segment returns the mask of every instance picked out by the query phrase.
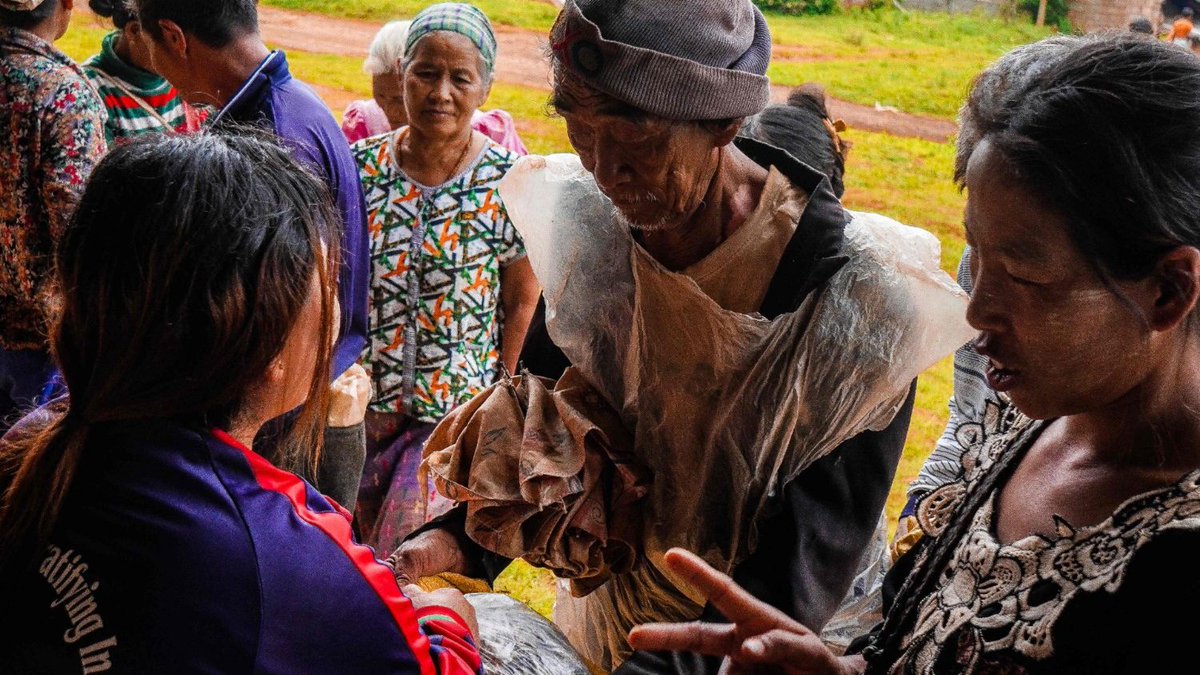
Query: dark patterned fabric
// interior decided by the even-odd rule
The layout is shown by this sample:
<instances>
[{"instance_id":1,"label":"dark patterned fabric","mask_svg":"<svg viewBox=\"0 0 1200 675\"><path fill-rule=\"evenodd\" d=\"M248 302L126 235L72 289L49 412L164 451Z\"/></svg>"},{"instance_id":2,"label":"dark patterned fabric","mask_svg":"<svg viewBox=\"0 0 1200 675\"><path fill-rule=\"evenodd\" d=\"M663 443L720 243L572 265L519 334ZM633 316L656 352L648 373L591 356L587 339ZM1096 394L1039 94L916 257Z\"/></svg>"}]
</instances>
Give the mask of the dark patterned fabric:
<instances>
[{"instance_id":1,"label":"dark patterned fabric","mask_svg":"<svg viewBox=\"0 0 1200 675\"><path fill-rule=\"evenodd\" d=\"M1100 673L1177 672L1192 660L1183 644L1172 644L1167 636L1195 623L1174 621L1165 610L1166 606L1191 607L1200 590L1186 552L1200 550L1200 471L1193 471L1171 486L1127 499L1104 523L1078 528L1057 517L1054 536L1032 535L1006 545L995 539L995 507L1005 481L998 482L973 514L960 509L1010 453L1021 453L1035 441L1044 423L1029 420L1010 406L989 399L980 421L962 423L955 431L964 448L962 482L945 485L921 500L916 518L931 540L948 535L950 521L965 517L972 519L932 590L918 602L915 624L902 640L899 660L876 671L896 674L1011 673ZM916 570L928 564L929 545L914 551Z\"/></svg>"},{"instance_id":2,"label":"dark patterned fabric","mask_svg":"<svg viewBox=\"0 0 1200 675\"><path fill-rule=\"evenodd\" d=\"M409 179L396 164L396 149L405 128L395 133L369 138L353 146L360 167L366 203L372 265L369 346L366 360L374 381L375 395L370 408L378 412L402 413L420 421L434 422L491 384L499 373L502 317L500 278L502 268L525 256L524 247L498 195L497 185L518 157L491 141L462 174L437 187L423 186Z\"/></svg>"},{"instance_id":3,"label":"dark patterned fabric","mask_svg":"<svg viewBox=\"0 0 1200 675\"><path fill-rule=\"evenodd\" d=\"M106 151L104 136L105 108L79 68L64 54L30 32L0 26L0 252L0 347L9 350L45 350L55 295L51 280L53 248L74 210L90 172Z\"/></svg>"},{"instance_id":4,"label":"dark patterned fabric","mask_svg":"<svg viewBox=\"0 0 1200 675\"><path fill-rule=\"evenodd\" d=\"M389 554L396 549L406 536L429 520L446 512L453 504L435 493L431 484L428 494L422 489L418 476L424 445L437 424L416 421L402 415L368 412L366 419L366 446L368 458L360 481L355 519L364 543L374 547L381 556Z\"/></svg>"}]
</instances>

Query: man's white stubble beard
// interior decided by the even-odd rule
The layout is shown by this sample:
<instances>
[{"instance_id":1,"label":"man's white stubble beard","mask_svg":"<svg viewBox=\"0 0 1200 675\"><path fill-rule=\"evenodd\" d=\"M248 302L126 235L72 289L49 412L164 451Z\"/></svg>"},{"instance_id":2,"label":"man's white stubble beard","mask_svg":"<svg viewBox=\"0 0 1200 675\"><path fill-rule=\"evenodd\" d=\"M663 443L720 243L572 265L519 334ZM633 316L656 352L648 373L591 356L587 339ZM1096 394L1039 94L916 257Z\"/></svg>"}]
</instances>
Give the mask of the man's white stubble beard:
<instances>
[{"instance_id":1,"label":"man's white stubble beard","mask_svg":"<svg viewBox=\"0 0 1200 675\"><path fill-rule=\"evenodd\" d=\"M635 222L628 218L619 207L615 209L615 216L618 225L633 230L644 232L654 232L669 229L672 224L672 222L669 216L664 216L654 221L647 223L639 222ZM657 198L648 195L649 200L657 203Z\"/></svg>"}]
</instances>

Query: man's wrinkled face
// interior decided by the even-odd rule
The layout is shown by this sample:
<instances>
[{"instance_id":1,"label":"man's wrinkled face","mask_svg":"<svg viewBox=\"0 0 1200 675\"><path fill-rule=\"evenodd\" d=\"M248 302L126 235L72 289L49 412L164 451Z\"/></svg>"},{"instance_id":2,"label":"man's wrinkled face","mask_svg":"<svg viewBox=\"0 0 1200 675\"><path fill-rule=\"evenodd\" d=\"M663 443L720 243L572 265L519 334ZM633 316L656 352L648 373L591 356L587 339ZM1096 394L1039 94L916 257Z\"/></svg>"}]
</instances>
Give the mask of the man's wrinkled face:
<instances>
[{"instance_id":1,"label":"man's wrinkled face","mask_svg":"<svg viewBox=\"0 0 1200 675\"><path fill-rule=\"evenodd\" d=\"M662 119L641 111L593 89L571 75L565 75L556 84L553 106L566 122L569 140L585 167L594 177L602 192L611 199L631 227L647 231L669 229L687 222L702 204L715 172L719 155L716 134L700 124Z\"/></svg>"}]
</instances>

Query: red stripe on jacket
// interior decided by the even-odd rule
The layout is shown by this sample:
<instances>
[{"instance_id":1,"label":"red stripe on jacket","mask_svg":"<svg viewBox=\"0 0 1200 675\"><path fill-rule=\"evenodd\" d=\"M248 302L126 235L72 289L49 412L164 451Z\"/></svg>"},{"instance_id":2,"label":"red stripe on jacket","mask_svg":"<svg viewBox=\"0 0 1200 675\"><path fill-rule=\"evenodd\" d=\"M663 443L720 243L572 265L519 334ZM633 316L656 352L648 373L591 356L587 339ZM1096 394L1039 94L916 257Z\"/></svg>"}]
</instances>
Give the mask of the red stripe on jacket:
<instances>
[{"instance_id":1,"label":"red stripe on jacket","mask_svg":"<svg viewBox=\"0 0 1200 675\"><path fill-rule=\"evenodd\" d=\"M259 485L265 490L279 494L287 498L299 518L319 529L340 547L376 594L387 607L417 660L423 675L473 674L478 669L479 657L474 653L475 670L466 670L473 664L461 664L454 658L459 650L454 650L455 655L443 650L439 657L440 670L434 662L429 639L418 627L418 614L411 602L400 590L392 573L387 567L377 561L372 550L367 547L353 543L350 522L344 515L346 510L338 508L336 512L320 513L311 510L306 504L307 486L301 479L276 467L261 456L247 448L222 430L215 429L211 432L217 439L242 453L246 459ZM450 610L438 607L437 613L448 615L460 623L461 634L447 636L457 643L470 634L465 622Z\"/></svg>"},{"instance_id":2,"label":"red stripe on jacket","mask_svg":"<svg viewBox=\"0 0 1200 675\"><path fill-rule=\"evenodd\" d=\"M141 105L137 100L121 94L108 94L105 98L104 104L109 108L120 107L127 109L142 109ZM174 100L178 95L174 89L166 94L153 96L143 99L148 104L153 108L158 109Z\"/></svg>"}]
</instances>

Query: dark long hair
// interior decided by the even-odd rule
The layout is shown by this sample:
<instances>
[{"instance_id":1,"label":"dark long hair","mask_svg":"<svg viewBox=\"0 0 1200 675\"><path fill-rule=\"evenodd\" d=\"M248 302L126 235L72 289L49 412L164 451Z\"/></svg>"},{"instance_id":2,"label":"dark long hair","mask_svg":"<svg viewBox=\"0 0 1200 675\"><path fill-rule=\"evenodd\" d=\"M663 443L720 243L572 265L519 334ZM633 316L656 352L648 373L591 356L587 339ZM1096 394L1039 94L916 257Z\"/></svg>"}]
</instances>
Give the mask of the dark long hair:
<instances>
[{"instance_id":1,"label":"dark long hair","mask_svg":"<svg viewBox=\"0 0 1200 675\"><path fill-rule=\"evenodd\" d=\"M314 355L311 392L287 443L292 458L302 454L311 467L317 460L326 410L337 263L336 222L325 185L302 168L274 140L246 134L158 136L116 147L95 169L76 213L59 243L56 260L63 307L51 335L51 347L71 395L37 422L21 423L0 445L0 567L25 564L51 533L83 452L103 452L86 446L90 428L107 423L167 419L195 429L228 428L244 410L247 395L280 353L308 297L315 274L322 290L321 349Z\"/></svg>"},{"instance_id":2,"label":"dark long hair","mask_svg":"<svg viewBox=\"0 0 1200 675\"><path fill-rule=\"evenodd\" d=\"M786 104L774 104L746 120L739 135L765 142L788 152L797 159L826 175L836 196L840 198L844 192L845 161L851 144L841 138L837 122L830 117L827 108L825 91L820 85L809 83L795 89L790 93Z\"/></svg>"},{"instance_id":3,"label":"dark long hair","mask_svg":"<svg viewBox=\"0 0 1200 675\"><path fill-rule=\"evenodd\" d=\"M122 29L128 24L137 20L137 13L132 0L89 0L89 8L99 16L111 18L116 28Z\"/></svg>"},{"instance_id":4,"label":"dark long hair","mask_svg":"<svg viewBox=\"0 0 1200 675\"><path fill-rule=\"evenodd\" d=\"M1151 272L1164 253L1180 245L1200 246L1200 183L1200 139L1194 132L1200 125L1200 61L1187 51L1125 32L1054 38L1015 50L978 77L959 118L961 129L956 162L956 178L962 185L971 155L983 138L1002 153L1030 191L1067 218L1071 238L1104 279L1141 279Z\"/></svg>"}]
</instances>

